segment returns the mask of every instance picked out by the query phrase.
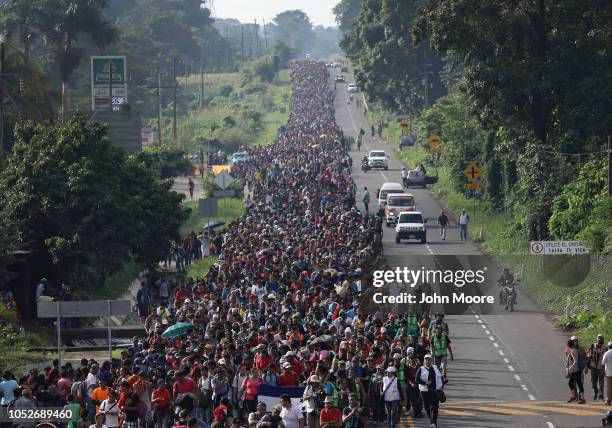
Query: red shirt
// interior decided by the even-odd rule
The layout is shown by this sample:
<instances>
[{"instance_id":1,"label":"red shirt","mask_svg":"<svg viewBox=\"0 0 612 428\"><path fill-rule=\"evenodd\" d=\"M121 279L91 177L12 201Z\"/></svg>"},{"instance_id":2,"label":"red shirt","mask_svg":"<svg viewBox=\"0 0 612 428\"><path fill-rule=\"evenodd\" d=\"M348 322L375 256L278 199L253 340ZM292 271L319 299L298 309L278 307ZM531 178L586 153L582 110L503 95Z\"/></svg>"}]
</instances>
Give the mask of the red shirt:
<instances>
[{"instance_id":1,"label":"red shirt","mask_svg":"<svg viewBox=\"0 0 612 428\"><path fill-rule=\"evenodd\" d=\"M320 421L324 424L322 424L321 428L326 428L327 426L324 422L337 422L342 423L342 414L340 410L334 407L329 408L325 408L321 411L320 416Z\"/></svg>"},{"instance_id":2,"label":"red shirt","mask_svg":"<svg viewBox=\"0 0 612 428\"><path fill-rule=\"evenodd\" d=\"M221 404L216 408L214 409L213 413L213 417L214 421L219 422L225 421L227 419L228 413L228 409L226 405Z\"/></svg>"},{"instance_id":3,"label":"red shirt","mask_svg":"<svg viewBox=\"0 0 612 428\"><path fill-rule=\"evenodd\" d=\"M268 355L264 357L262 354L258 354L255 359L255 365L257 369L261 371L268 367L272 362L272 356Z\"/></svg>"},{"instance_id":4,"label":"red shirt","mask_svg":"<svg viewBox=\"0 0 612 428\"><path fill-rule=\"evenodd\" d=\"M284 371L278 378L278 385L287 387L288 386L298 386L299 382L299 375L297 374L293 371Z\"/></svg>"},{"instance_id":5,"label":"red shirt","mask_svg":"<svg viewBox=\"0 0 612 428\"><path fill-rule=\"evenodd\" d=\"M194 380L189 377L185 377L182 382L177 381L174 383L173 390L175 394L194 393L197 386Z\"/></svg>"},{"instance_id":6,"label":"red shirt","mask_svg":"<svg viewBox=\"0 0 612 428\"><path fill-rule=\"evenodd\" d=\"M154 404L155 408L160 409L162 409L167 408L170 402L170 392L168 389L164 389L163 391L158 388L153 391L152 396L153 399L160 398L160 400L155 402Z\"/></svg>"}]
</instances>

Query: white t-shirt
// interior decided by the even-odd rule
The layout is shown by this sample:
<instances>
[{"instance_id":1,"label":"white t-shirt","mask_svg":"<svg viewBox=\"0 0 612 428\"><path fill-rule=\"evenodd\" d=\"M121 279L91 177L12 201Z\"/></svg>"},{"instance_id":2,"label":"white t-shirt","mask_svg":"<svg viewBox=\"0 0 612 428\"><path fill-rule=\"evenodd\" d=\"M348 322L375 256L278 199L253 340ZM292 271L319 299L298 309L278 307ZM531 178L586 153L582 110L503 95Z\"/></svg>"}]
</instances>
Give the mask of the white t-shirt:
<instances>
[{"instance_id":1,"label":"white t-shirt","mask_svg":"<svg viewBox=\"0 0 612 428\"><path fill-rule=\"evenodd\" d=\"M109 427L119 427L119 415L120 409L117 401L111 404L105 399L100 405L100 411L105 411L105 425Z\"/></svg>"},{"instance_id":2,"label":"white t-shirt","mask_svg":"<svg viewBox=\"0 0 612 428\"><path fill-rule=\"evenodd\" d=\"M97 375L90 372L87 376L86 381L87 388L90 388L92 385L95 386L97 385L98 379Z\"/></svg>"},{"instance_id":3,"label":"white t-shirt","mask_svg":"<svg viewBox=\"0 0 612 428\"><path fill-rule=\"evenodd\" d=\"M383 396L384 401L396 401L400 400L399 383L398 377L394 376L390 378L386 375L383 379L383 384L384 398Z\"/></svg>"},{"instance_id":4,"label":"white t-shirt","mask_svg":"<svg viewBox=\"0 0 612 428\"><path fill-rule=\"evenodd\" d=\"M469 222L468 221L469 218L467 214L461 214L459 218L459 222L461 225L465 225Z\"/></svg>"},{"instance_id":5,"label":"white t-shirt","mask_svg":"<svg viewBox=\"0 0 612 428\"><path fill-rule=\"evenodd\" d=\"M603 366L604 364L605 370L605 376L608 377L612 377L612 349L609 349L603 356L602 361Z\"/></svg>"},{"instance_id":6,"label":"white t-shirt","mask_svg":"<svg viewBox=\"0 0 612 428\"><path fill-rule=\"evenodd\" d=\"M290 409L283 408L280 414L280 416L285 425L286 428L299 428L299 420L302 419L303 421L303 414L301 409L297 405L293 404Z\"/></svg>"}]
</instances>

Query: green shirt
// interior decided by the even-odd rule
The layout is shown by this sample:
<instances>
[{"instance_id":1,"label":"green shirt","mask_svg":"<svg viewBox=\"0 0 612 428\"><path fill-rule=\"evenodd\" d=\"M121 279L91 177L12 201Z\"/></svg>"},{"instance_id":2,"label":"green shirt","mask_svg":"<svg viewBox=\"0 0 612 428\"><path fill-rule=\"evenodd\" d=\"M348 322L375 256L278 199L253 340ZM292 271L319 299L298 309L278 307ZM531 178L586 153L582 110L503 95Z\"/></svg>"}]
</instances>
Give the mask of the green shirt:
<instances>
[{"instance_id":1,"label":"green shirt","mask_svg":"<svg viewBox=\"0 0 612 428\"><path fill-rule=\"evenodd\" d=\"M76 403L72 403L65 406L64 409L72 411L72 415L71 419L67 422L67 428L76 428L76 424L78 421L80 417L80 408L81 408L80 404Z\"/></svg>"}]
</instances>

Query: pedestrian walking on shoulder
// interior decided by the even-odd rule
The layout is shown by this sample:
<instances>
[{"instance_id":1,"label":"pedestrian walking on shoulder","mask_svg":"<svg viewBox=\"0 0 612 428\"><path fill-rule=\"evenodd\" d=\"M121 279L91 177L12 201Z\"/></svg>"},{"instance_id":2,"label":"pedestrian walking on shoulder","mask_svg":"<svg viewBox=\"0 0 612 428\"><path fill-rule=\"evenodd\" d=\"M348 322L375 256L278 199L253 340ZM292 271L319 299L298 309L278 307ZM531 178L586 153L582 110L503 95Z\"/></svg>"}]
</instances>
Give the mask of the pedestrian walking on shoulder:
<instances>
[{"instance_id":1,"label":"pedestrian walking on shoulder","mask_svg":"<svg viewBox=\"0 0 612 428\"><path fill-rule=\"evenodd\" d=\"M442 240L446 240L446 228L448 224L449 220L444 211L445 210L442 210L438 218L437 222L439 226L440 230L440 236Z\"/></svg>"},{"instance_id":2,"label":"pedestrian walking on shoulder","mask_svg":"<svg viewBox=\"0 0 612 428\"><path fill-rule=\"evenodd\" d=\"M195 186L195 184L191 177L190 176L188 182L188 186L190 197L190 199L193 199L194 190Z\"/></svg>"},{"instance_id":3,"label":"pedestrian walking on shoulder","mask_svg":"<svg viewBox=\"0 0 612 428\"><path fill-rule=\"evenodd\" d=\"M573 336L567 343L567 347L565 352L566 360L565 366L566 368L566 378L568 378L568 384L570 389L571 397L567 402L569 403L575 401L581 404L585 403L584 396L584 388L582 378L582 368L580 366L580 355L579 348L576 344L577 337Z\"/></svg>"},{"instance_id":4,"label":"pedestrian walking on shoulder","mask_svg":"<svg viewBox=\"0 0 612 428\"><path fill-rule=\"evenodd\" d=\"M606 403L608 406L612 405L612 341L608 341L608 349L602 358L602 364L604 368L605 372L606 388Z\"/></svg>"},{"instance_id":5,"label":"pedestrian walking on shoulder","mask_svg":"<svg viewBox=\"0 0 612 428\"><path fill-rule=\"evenodd\" d=\"M369 211L369 209L370 195L368 190L367 187L364 187L364 192L362 200L365 206L365 210L367 214Z\"/></svg>"},{"instance_id":6,"label":"pedestrian walking on shoulder","mask_svg":"<svg viewBox=\"0 0 612 428\"><path fill-rule=\"evenodd\" d=\"M605 374L602 360L604 355L607 350L604 341L604 335L598 334L596 342L591 344L587 354L587 370L591 370L591 382L594 394L594 401L599 399L604 400L604 382Z\"/></svg>"},{"instance_id":7,"label":"pedestrian walking on shoulder","mask_svg":"<svg viewBox=\"0 0 612 428\"><path fill-rule=\"evenodd\" d=\"M462 209L459 217L460 235L460 240L467 240L467 226L469 222L469 215L467 214L465 209Z\"/></svg>"},{"instance_id":8,"label":"pedestrian walking on shoulder","mask_svg":"<svg viewBox=\"0 0 612 428\"><path fill-rule=\"evenodd\" d=\"M424 355L424 365L420 367L417 371L415 378L418 384L424 406L427 414L430 420L430 427L435 428L437 427L438 410L439 408L438 391L442 389L443 383L441 374L438 368L433 363L433 358L431 354Z\"/></svg>"}]
</instances>

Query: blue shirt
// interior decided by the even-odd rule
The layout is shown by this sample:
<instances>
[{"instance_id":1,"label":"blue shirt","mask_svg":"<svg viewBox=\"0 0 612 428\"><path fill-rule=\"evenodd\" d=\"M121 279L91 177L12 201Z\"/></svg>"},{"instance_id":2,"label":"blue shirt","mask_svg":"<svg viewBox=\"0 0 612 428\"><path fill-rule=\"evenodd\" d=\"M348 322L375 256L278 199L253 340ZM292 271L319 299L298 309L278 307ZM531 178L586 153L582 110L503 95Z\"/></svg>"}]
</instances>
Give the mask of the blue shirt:
<instances>
[{"instance_id":1,"label":"blue shirt","mask_svg":"<svg viewBox=\"0 0 612 428\"><path fill-rule=\"evenodd\" d=\"M0 402L1 405L7 405L15 399L14 392L18 387L17 381L13 380L5 380L0 383L0 391L4 394Z\"/></svg>"}]
</instances>

